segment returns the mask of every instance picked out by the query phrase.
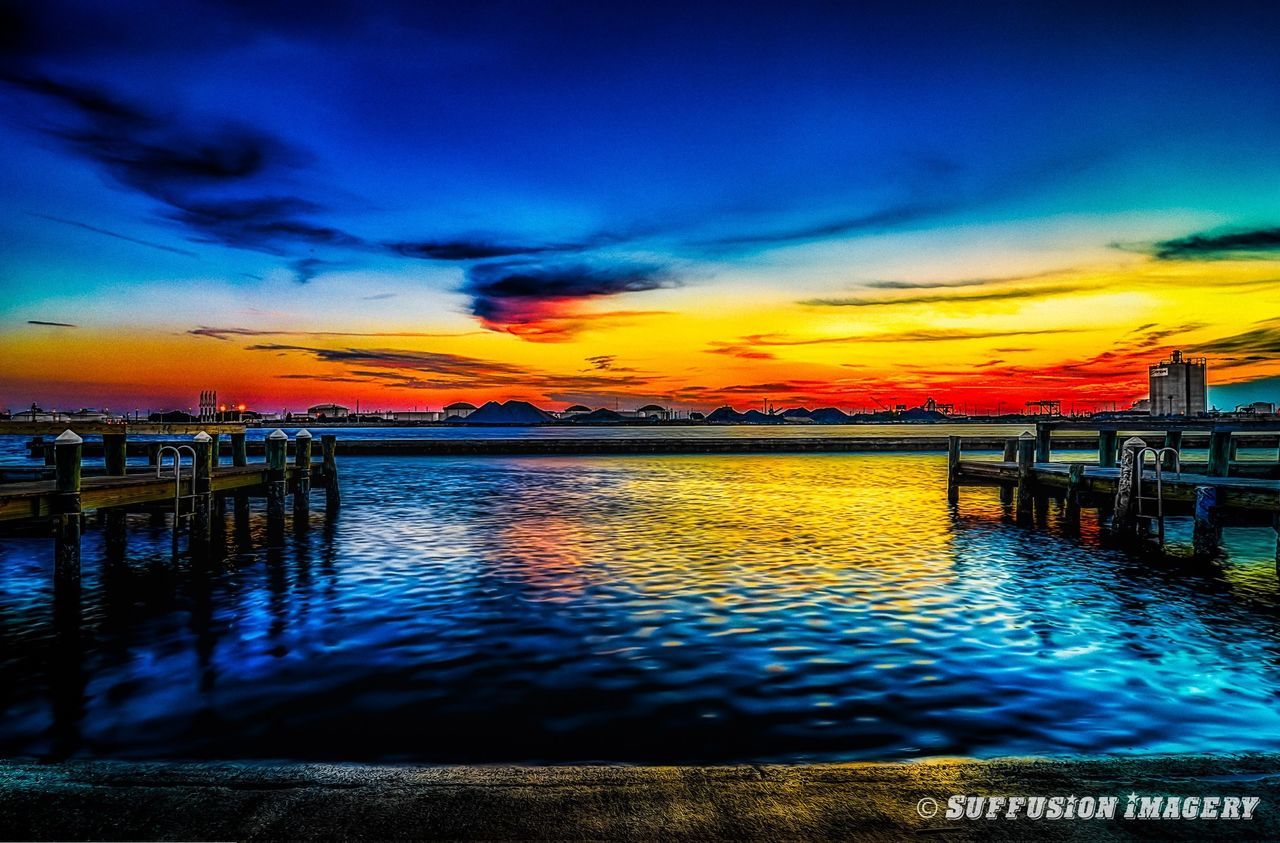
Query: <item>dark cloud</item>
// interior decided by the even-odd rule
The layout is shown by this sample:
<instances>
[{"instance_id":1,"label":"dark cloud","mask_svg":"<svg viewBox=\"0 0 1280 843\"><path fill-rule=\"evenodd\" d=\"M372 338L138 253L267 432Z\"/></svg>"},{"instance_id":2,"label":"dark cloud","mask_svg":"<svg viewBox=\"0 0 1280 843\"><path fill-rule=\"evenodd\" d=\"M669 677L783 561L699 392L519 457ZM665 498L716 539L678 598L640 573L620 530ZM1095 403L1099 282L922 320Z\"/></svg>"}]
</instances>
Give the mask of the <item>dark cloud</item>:
<instances>
[{"instance_id":1,"label":"dark cloud","mask_svg":"<svg viewBox=\"0 0 1280 843\"><path fill-rule=\"evenodd\" d=\"M615 355L601 355L586 358L585 360L590 366L591 370L608 370L613 368L616 357Z\"/></svg>"},{"instance_id":2,"label":"dark cloud","mask_svg":"<svg viewBox=\"0 0 1280 843\"><path fill-rule=\"evenodd\" d=\"M314 222L306 218L322 210L320 206L308 200L290 196L262 196L249 198L172 198L164 215L195 232L194 239L278 255L285 255L297 248L322 246L362 248L367 245L363 239L342 230Z\"/></svg>"},{"instance_id":3,"label":"dark cloud","mask_svg":"<svg viewBox=\"0 0 1280 843\"><path fill-rule=\"evenodd\" d=\"M291 268L294 273L296 283L305 284L329 267L338 266L334 263L317 258L303 258L293 262Z\"/></svg>"},{"instance_id":4,"label":"dark cloud","mask_svg":"<svg viewBox=\"0 0 1280 843\"><path fill-rule=\"evenodd\" d=\"M1132 330L1115 345L1115 353L1141 352L1146 353L1164 346L1164 341L1182 336L1206 327L1208 323L1198 322L1190 322L1159 328L1157 323L1147 323Z\"/></svg>"},{"instance_id":5,"label":"dark cloud","mask_svg":"<svg viewBox=\"0 0 1280 843\"><path fill-rule=\"evenodd\" d=\"M523 374L526 370L510 364L473 358L441 352L391 349L324 348L279 344L258 344L248 346L248 350L259 351L300 352L308 354L321 361L375 366L388 369L409 369L417 372L472 377L482 374L486 375L501 374L516 375Z\"/></svg>"},{"instance_id":6,"label":"dark cloud","mask_svg":"<svg viewBox=\"0 0 1280 843\"><path fill-rule=\"evenodd\" d=\"M470 239L409 241L388 243L385 247L393 253L406 257L431 260L461 262L527 255L571 249L581 247L529 244L506 243L495 240L476 238Z\"/></svg>"},{"instance_id":7,"label":"dark cloud","mask_svg":"<svg viewBox=\"0 0 1280 843\"><path fill-rule=\"evenodd\" d=\"M1184 259L1216 260L1249 258L1269 255L1280 251L1280 226L1247 230L1241 230L1212 234L1202 233L1155 243L1152 249L1152 255L1161 260Z\"/></svg>"},{"instance_id":8,"label":"dark cloud","mask_svg":"<svg viewBox=\"0 0 1280 843\"><path fill-rule=\"evenodd\" d=\"M862 285L871 289L898 290L922 290L964 288L996 285L1033 280L1058 275L1062 272L1048 271L1038 273L1008 276L980 277L941 281L914 281L884 280L868 282Z\"/></svg>"},{"instance_id":9,"label":"dark cloud","mask_svg":"<svg viewBox=\"0 0 1280 843\"><path fill-rule=\"evenodd\" d=\"M248 350L287 355L293 353L305 354L321 362L342 365L344 369L334 373L319 373L315 375L282 375L294 379L314 378L318 379L353 378L358 382L380 382L396 386L428 389L441 388L517 388L543 391L556 390L598 390L643 388L649 384L648 378L640 375L607 373L581 375L558 375L507 363L442 352L401 349L328 348L286 344L266 343L247 346Z\"/></svg>"},{"instance_id":10,"label":"dark cloud","mask_svg":"<svg viewBox=\"0 0 1280 843\"><path fill-rule=\"evenodd\" d=\"M27 324L41 326L46 326L68 328L76 328L80 326L75 324L55 321L35 320L27 320Z\"/></svg>"},{"instance_id":11,"label":"dark cloud","mask_svg":"<svg viewBox=\"0 0 1280 843\"><path fill-rule=\"evenodd\" d=\"M367 244L359 237L314 220L324 209L317 203L303 198L276 194L271 187L297 171L308 158L299 149L254 128L139 107L89 85L41 76L8 74L1 79L55 107L41 112L60 118L40 126L40 130L99 167L116 182L163 204L162 217L188 228L193 240L282 255L304 247L328 246L366 248Z\"/></svg>"},{"instance_id":12,"label":"dark cloud","mask_svg":"<svg viewBox=\"0 0 1280 843\"><path fill-rule=\"evenodd\" d=\"M1271 325L1201 343L1195 344L1195 353L1200 354L1235 354L1268 355L1273 359L1280 354L1280 326Z\"/></svg>"},{"instance_id":13,"label":"dark cloud","mask_svg":"<svg viewBox=\"0 0 1280 843\"><path fill-rule=\"evenodd\" d=\"M1090 288L1079 284L1062 284L1049 286L1017 288L959 295L939 294L925 294L886 299L850 297L844 298L818 298L799 301L800 305L824 307L875 307L919 304L989 302L1041 298L1073 293Z\"/></svg>"},{"instance_id":14,"label":"dark cloud","mask_svg":"<svg viewBox=\"0 0 1280 843\"><path fill-rule=\"evenodd\" d=\"M472 297L472 312L490 329L510 332L530 339L556 339L571 336L592 320L601 316L640 315L642 311L615 312L608 314L589 314L579 311L578 305L587 300L658 289L674 283L662 267L644 264L616 264L508 262L494 262L475 265L467 271L463 291Z\"/></svg>"},{"instance_id":15,"label":"dark cloud","mask_svg":"<svg viewBox=\"0 0 1280 843\"><path fill-rule=\"evenodd\" d=\"M233 124L183 123L174 115L162 116L123 101L90 86L43 77L9 75L5 82L62 106L70 120L58 126L44 126L45 132L66 142L74 150L100 165L120 182L164 201L193 189L239 183L273 170L295 166L300 157L298 152L277 139L248 127Z\"/></svg>"}]
</instances>

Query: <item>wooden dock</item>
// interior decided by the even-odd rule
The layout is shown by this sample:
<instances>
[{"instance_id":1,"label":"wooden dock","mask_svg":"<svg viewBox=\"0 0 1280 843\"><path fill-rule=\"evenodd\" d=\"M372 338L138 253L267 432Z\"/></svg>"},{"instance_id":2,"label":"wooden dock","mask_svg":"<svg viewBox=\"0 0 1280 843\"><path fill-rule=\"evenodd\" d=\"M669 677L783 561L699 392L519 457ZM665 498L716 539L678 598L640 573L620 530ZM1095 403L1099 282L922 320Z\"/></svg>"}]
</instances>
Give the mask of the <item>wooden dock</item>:
<instances>
[{"instance_id":1,"label":"wooden dock","mask_svg":"<svg viewBox=\"0 0 1280 843\"><path fill-rule=\"evenodd\" d=\"M1005 441L1000 460L964 459L965 439L951 436L948 447L948 500L957 504L961 486L997 486L1002 503L1010 505L1018 521L1040 520L1050 498L1061 501L1067 523L1078 522L1081 507L1097 508L1112 535L1127 540L1164 542L1164 516L1189 512L1194 516L1194 542L1197 555L1214 555L1220 541L1222 524L1230 517L1273 526L1277 534L1277 561L1280 565L1280 455L1267 460L1237 461L1242 428L1183 420L1166 425L1154 423L1119 442L1120 425L1102 426L1096 435L1097 460L1088 462L1053 462L1054 430L1070 429L1075 423L1041 422L1035 431ZM1181 462L1189 431L1207 431L1207 460L1199 462ZM1127 421L1122 428L1131 432L1135 425Z\"/></svg>"},{"instance_id":2,"label":"wooden dock","mask_svg":"<svg viewBox=\"0 0 1280 843\"><path fill-rule=\"evenodd\" d=\"M324 488L327 512L334 513L341 501L333 435L322 436L320 461L313 460L312 434L301 430L293 440L293 462L289 464L289 439L283 431L275 431L265 440L265 462L251 464L248 459L243 427L231 434L232 460L229 466L220 465L217 436L204 431L159 453L156 466L133 470L126 467L127 437L117 430L104 437L104 475L85 476L82 438L68 428L52 444L53 478L0 485L0 527L48 528L54 539L55 592L79 594L81 533L86 512L102 512L107 543L121 548L125 542L126 513L139 509L172 512L176 547L179 532L185 520L192 555L207 556L212 550L214 520L227 499L235 500L236 518L248 519L250 496L265 497L269 540L283 533L287 498L292 497L295 525L304 525L309 516L311 488Z\"/></svg>"}]
</instances>

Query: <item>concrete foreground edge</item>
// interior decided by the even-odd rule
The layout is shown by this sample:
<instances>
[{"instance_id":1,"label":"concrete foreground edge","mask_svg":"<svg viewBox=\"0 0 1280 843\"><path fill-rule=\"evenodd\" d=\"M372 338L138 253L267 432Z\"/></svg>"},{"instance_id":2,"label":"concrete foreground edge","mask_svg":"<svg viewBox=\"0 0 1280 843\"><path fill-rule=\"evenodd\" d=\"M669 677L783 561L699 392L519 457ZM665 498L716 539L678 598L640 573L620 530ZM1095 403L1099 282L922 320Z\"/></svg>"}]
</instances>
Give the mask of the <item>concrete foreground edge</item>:
<instances>
[{"instance_id":1,"label":"concrete foreground edge","mask_svg":"<svg viewBox=\"0 0 1280 843\"><path fill-rule=\"evenodd\" d=\"M72 761L0 761L0 836L7 840L481 839L784 840L963 840L1280 839L1280 755L1258 754L1059 759L940 760L911 763L694 767L576 766L540 767L488 766L443 767L316 764ZM944 818L948 795L1118 796L1121 815L1130 792L1145 796L1259 796L1253 820L972 820ZM922 818L920 801L937 800L938 814Z\"/></svg>"}]
</instances>

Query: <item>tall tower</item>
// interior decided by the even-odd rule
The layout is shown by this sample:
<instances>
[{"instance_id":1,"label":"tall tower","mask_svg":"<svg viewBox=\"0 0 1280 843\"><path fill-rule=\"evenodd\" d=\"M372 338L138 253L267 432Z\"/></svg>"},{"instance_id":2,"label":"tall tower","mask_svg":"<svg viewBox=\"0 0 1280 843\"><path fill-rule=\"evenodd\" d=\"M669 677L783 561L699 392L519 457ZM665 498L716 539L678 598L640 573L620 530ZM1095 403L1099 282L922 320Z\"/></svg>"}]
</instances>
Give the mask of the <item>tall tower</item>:
<instances>
[{"instance_id":1,"label":"tall tower","mask_svg":"<svg viewBox=\"0 0 1280 843\"><path fill-rule=\"evenodd\" d=\"M1174 350L1169 359L1149 367L1149 392L1152 416L1194 416L1204 414L1207 410L1207 362L1205 358L1185 358L1180 350Z\"/></svg>"}]
</instances>

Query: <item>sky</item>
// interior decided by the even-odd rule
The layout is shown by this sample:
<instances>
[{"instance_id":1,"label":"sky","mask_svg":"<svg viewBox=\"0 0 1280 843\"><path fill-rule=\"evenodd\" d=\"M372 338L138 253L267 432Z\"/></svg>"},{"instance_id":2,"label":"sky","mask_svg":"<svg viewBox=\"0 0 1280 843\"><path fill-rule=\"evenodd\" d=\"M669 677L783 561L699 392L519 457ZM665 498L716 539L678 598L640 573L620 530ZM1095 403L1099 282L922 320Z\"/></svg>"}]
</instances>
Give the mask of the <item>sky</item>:
<instances>
[{"instance_id":1,"label":"sky","mask_svg":"<svg viewBox=\"0 0 1280 843\"><path fill-rule=\"evenodd\" d=\"M127 411L193 407L202 388L268 412L330 401L370 409L436 409L455 400L526 399L553 411L571 403L627 408L654 401L679 408L832 406L852 411L935 399L972 412L1006 411L1043 398L1080 410L1128 406L1146 394L1146 368L1175 349L1207 357L1215 406L1280 398L1280 5L1265 3L928 3L500 2L0 2L0 406Z\"/></svg>"}]
</instances>

